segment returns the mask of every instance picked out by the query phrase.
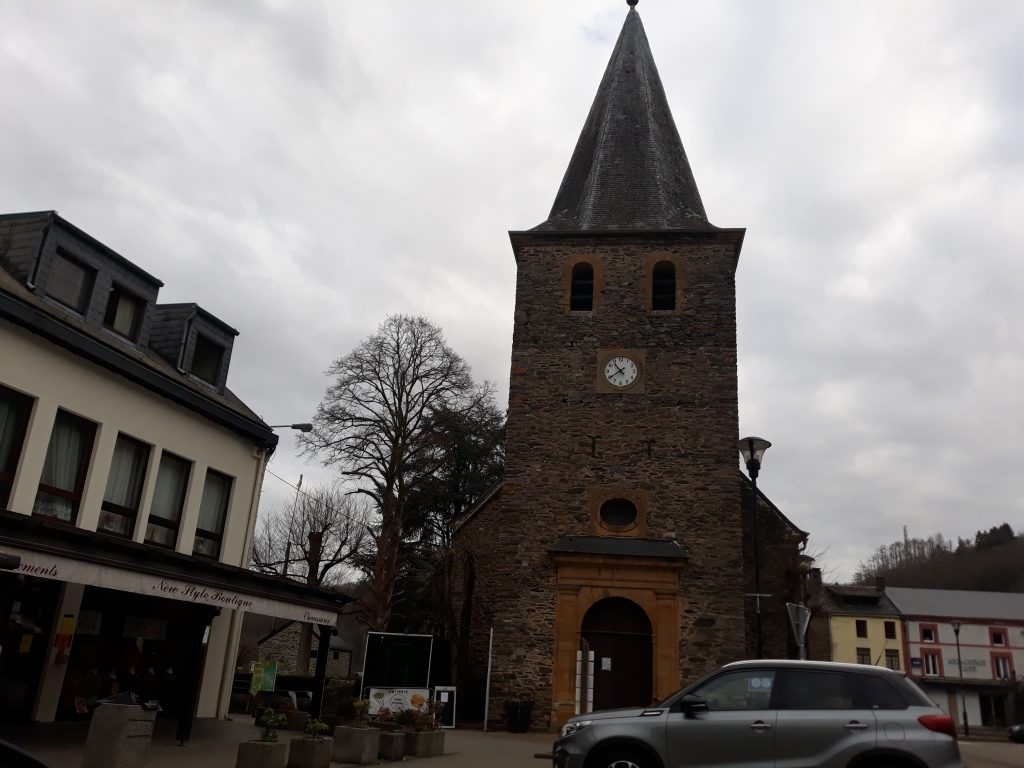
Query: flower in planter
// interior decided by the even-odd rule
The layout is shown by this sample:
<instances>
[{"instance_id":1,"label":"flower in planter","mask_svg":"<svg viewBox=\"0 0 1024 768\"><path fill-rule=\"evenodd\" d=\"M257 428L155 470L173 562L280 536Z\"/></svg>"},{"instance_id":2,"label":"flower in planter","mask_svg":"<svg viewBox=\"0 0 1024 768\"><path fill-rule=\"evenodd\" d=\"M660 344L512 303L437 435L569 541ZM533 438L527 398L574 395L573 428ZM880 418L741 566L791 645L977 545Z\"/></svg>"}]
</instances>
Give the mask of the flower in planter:
<instances>
[{"instance_id":1,"label":"flower in planter","mask_svg":"<svg viewBox=\"0 0 1024 768\"><path fill-rule=\"evenodd\" d=\"M271 708L267 708L264 713L259 723L261 727L260 734L260 741L267 742L276 742L278 738L276 729L283 727L287 724L287 718L284 714L276 713Z\"/></svg>"},{"instance_id":2,"label":"flower in planter","mask_svg":"<svg viewBox=\"0 0 1024 768\"><path fill-rule=\"evenodd\" d=\"M352 701L351 706L356 723L362 727L366 727L370 704L369 700L360 699Z\"/></svg>"},{"instance_id":3,"label":"flower in planter","mask_svg":"<svg viewBox=\"0 0 1024 768\"><path fill-rule=\"evenodd\" d=\"M329 730L329 726L318 719L310 719L306 725L305 732L314 738L318 739L322 738L321 734Z\"/></svg>"},{"instance_id":4,"label":"flower in planter","mask_svg":"<svg viewBox=\"0 0 1024 768\"><path fill-rule=\"evenodd\" d=\"M418 712L410 708L400 710L394 717L394 723L398 726L404 729L409 729L417 731L423 730L421 724L419 723Z\"/></svg>"},{"instance_id":5,"label":"flower in planter","mask_svg":"<svg viewBox=\"0 0 1024 768\"><path fill-rule=\"evenodd\" d=\"M394 716L390 709L386 707L381 707L378 712L377 722L384 723L391 722L394 718Z\"/></svg>"}]
</instances>

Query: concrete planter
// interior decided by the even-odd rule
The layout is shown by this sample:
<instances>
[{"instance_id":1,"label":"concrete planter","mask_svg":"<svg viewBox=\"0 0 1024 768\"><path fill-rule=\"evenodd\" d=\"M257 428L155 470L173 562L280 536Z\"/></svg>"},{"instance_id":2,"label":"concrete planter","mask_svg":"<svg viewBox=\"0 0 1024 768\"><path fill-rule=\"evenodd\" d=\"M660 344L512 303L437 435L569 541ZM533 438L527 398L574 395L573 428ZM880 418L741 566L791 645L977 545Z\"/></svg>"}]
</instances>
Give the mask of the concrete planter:
<instances>
[{"instance_id":1,"label":"concrete planter","mask_svg":"<svg viewBox=\"0 0 1024 768\"><path fill-rule=\"evenodd\" d=\"M93 713L82 758L82 768L142 768L151 742L156 712L144 710L140 705L101 704Z\"/></svg>"},{"instance_id":2,"label":"concrete planter","mask_svg":"<svg viewBox=\"0 0 1024 768\"><path fill-rule=\"evenodd\" d=\"M325 738L299 737L291 739L287 763L288 768L329 768L331 760L333 747L333 740Z\"/></svg>"},{"instance_id":3,"label":"concrete planter","mask_svg":"<svg viewBox=\"0 0 1024 768\"><path fill-rule=\"evenodd\" d=\"M304 731L309 719L309 713L301 711L286 711L282 713L287 717L287 723L283 730Z\"/></svg>"},{"instance_id":4,"label":"concrete planter","mask_svg":"<svg viewBox=\"0 0 1024 768\"><path fill-rule=\"evenodd\" d=\"M334 729L333 749L331 758L333 762L352 763L362 765L373 763L378 760L381 733L380 729L365 727L361 728L357 727L339 726Z\"/></svg>"},{"instance_id":5,"label":"concrete planter","mask_svg":"<svg viewBox=\"0 0 1024 768\"><path fill-rule=\"evenodd\" d=\"M236 762L236 768L285 768L289 745L285 742L265 742L258 740L240 742Z\"/></svg>"},{"instance_id":6,"label":"concrete planter","mask_svg":"<svg viewBox=\"0 0 1024 768\"><path fill-rule=\"evenodd\" d=\"M383 760L392 761L402 760L404 755L405 743L405 733L400 731L380 731L379 742L378 757Z\"/></svg>"},{"instance_id":7,"label":"concrete planter","mask_svg":"<svg viewBox=\"0 0 1024 768\"><path fill-rule=\"evenodd\" d=\"M404 753L405 757L428 757L439 756L443 754L444 740L444 731L430 731L414 732L406 731Z\"/></svg>"},{"instance_id":8,"label":"concrete planter","mask_svg":"<svg viewBox=\"0 0 1024 768\"><path fill-rule=\"evenodd\" d=\"M399 728L396 724L392 722L388 722L382 723L374 721L370 723L371 727L377 728L383 731L387 731L391 732L399 730Z\"/></svg>"}]
</instances>

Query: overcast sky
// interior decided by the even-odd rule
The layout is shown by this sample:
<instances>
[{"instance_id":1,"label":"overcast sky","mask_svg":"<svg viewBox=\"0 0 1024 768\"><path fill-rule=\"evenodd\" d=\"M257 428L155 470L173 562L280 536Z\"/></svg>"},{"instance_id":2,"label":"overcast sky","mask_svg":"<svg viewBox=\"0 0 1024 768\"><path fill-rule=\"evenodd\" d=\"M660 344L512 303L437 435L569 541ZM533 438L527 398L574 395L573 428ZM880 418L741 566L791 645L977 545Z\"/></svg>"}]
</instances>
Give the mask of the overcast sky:
<instances>
[{"instance_id":1,"label":"overcast sky","mask_svg":"<svg viewBox=\"0 0 1024 768\"><path fill-rule=\"evenodd\" d=\"M324 369L393 312L420 313L442 325L450 342L506 399L516 271L506 231L529 228L545 220L626 12L624 0L473 2L53 2L4 0L0 10L0 212L53 209L164 281L160 301L195 301L239 330L228 385L271 424L309 419L324 391ZM748 228L737 276L741 431L771 439L760 486L811 538L840 578L876 546L909 534L961 536L1006 521L1024 528L1024 354L1021 343L1024 285L1024 2L695 2L643 0L640 12L710 219L716 226ZM297 458L287 433L270 469L290 481L329 475ZM268 475L262 509L282 503L290 489Z\"/></svg>"}]
</instances>

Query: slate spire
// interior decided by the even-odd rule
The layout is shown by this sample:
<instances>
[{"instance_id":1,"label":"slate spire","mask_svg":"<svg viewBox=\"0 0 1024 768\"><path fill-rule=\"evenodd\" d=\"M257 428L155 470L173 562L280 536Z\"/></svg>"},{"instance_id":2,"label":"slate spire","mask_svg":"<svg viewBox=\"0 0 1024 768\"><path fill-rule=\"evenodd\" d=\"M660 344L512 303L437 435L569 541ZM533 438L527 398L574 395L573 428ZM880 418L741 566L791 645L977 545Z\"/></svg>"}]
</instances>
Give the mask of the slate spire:
<instances>
[{"instance_id":1,"label":"slate spire","mask_svg":"<svg viewBox=\"0 0 1024 768\"><path fill-rule=\"evenodd\" d=\"M711 229L669 106L636 5L632 3L548 218L535 231Z\"/></svg>"}]
</instances>

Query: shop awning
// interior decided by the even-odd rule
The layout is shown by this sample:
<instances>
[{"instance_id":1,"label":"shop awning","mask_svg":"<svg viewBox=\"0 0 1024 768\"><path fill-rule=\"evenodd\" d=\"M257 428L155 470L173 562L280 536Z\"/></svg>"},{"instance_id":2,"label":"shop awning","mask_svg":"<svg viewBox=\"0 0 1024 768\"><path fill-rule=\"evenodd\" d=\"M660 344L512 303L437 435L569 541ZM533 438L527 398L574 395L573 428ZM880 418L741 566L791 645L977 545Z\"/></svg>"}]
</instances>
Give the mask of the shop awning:
<instances>
[{"instance_id":1,"label":"shop awning","mask_svg":"<svg viewBox=\"0 0 1024 768\"><path fill-rule=\"evenodd\" d=\"M338 612L352 599L340 592L308 586L292 580L257 573L241 568L155 548L107 535L0 510L0 551L20 556L21 564L16 572L20 574L232 609L238 609L258 614L331 626L336 624Z\"/></svg>"}]
</instances>

